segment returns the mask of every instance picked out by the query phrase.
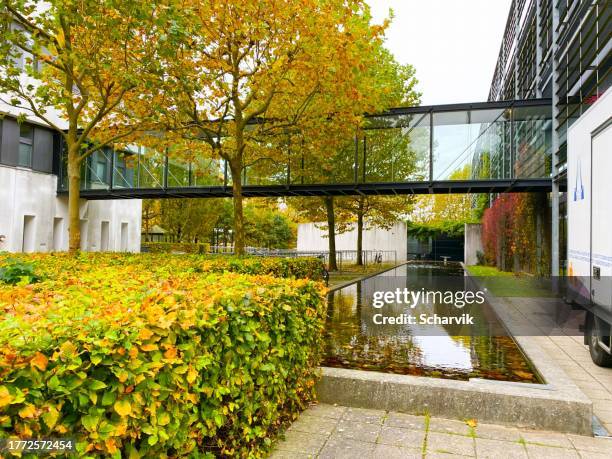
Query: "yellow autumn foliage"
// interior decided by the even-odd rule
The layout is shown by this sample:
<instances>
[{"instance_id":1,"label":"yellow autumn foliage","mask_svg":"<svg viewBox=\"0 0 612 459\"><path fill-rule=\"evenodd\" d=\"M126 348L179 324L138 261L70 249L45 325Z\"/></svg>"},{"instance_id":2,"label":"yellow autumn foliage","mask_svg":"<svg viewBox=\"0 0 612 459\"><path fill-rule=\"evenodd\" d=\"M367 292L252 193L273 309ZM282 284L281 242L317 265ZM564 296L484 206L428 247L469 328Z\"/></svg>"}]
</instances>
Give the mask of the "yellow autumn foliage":
<instances>
[{"instance_id":1,"label":"yellow autumn foliage","mask_svg":"<svg viewBox=\"0 0 612 459\"><path fill-rule=\"evenodd\" d=\"M166 457L263 457L276 433L312 399L317 373L325 312L323 284L294 276L301 266L310 275L319 261L215 259L193 256L110 254L82 254L76 257L58 254L9 256L0 253L0 267L17 258L23 263L32 263L39 283L0 284L0 437L76 438L77 456ZM256 274L258 269L278 276ZM252 274L229 272L242 270Z\"/></svg>"}]
</instances>

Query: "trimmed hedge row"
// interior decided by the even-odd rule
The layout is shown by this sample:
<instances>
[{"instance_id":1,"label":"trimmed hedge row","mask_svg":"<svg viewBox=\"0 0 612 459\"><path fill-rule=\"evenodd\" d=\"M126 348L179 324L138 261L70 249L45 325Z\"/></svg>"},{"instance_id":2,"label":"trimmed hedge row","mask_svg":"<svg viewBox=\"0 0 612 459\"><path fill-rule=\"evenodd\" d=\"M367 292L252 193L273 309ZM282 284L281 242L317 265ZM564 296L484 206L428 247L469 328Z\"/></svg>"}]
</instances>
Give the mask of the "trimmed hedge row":
<instances>
[{"instance_id":1,"label":"trimmed hedge row","mask_svg":"<svg viewBox=\"0 0 612 459\"><path fill-rule=\"evenodd\" d=\"M205 271L218 272L223 272L227 271L245 274L268 274L275 277L288 278L307 278L312 280L321 281L325 278L325 267L323 263L320 259L312 258L280 258L258 257L236 257L216 256L202 260L201 270Z\"/></svg>"},{"instance_id":2,"label":"trimmed hedge row","mask_svg":"<svg viewBox=\"0 0 612 459\"><path fill-rule=\"evenodd\" d=\"M250 276L236 273L206 273L170 258L168 265L160 266L156 256L81 255L77 257L32 255L44 280L32 285L0 285L0 436L76 438L80 457L262 457L276 432L312 399L320 354L325 307L322 284L303 279L280 279L265 275Z\"/></svg>"},{"instance_id":3,"label":"trimmed hedge row","mask_svg":"<svg viewBox=\"0 0 612 459\"><path fill-rule=\"evenodd\" d=\"M160 242L144 242L140 245L144 252L151 253L173 253L177 252L195 254L203 254L210 253L210 244L206 243L182 243Z\"/></svg>"},{"instance_id":4,"label":"trimmed hedge row","mask_svg":"<svg viewBox=\"0 0 612 459\"><path fill-rule=\"evenodd\" d=\"M325 277L325 266L320 259L303 257L297 258L285 258L248 256L244 257L217 255L165 254L95 253L88 253L84 252L74 256L64 253L42 254L0 254L0 267L8 260L15 262L26 262L34 265L34 273L43 277L54 278L60 269L64 271L78 271L87 266L104 267L128 264L149 272L164 275L182 272L193 272L200 273L215 272L219 273L230 272L253 275L266 274L282 278L305 278L316 281L323 281Z\"/></svg>"}]
</instances>

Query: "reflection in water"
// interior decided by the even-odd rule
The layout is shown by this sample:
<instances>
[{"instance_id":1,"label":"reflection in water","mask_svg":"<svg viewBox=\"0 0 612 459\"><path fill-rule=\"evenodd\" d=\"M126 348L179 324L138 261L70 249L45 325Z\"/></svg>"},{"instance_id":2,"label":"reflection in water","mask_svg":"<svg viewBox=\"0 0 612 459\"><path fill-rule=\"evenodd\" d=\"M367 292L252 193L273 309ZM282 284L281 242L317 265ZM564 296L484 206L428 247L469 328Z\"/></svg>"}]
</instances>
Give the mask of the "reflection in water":
<instances>
[{"instance_id":1,"label":"reflection in water","mask_svg":"<svg viewBox=\"0 0 612 459\"><path fill-rule=\"evenodd\" d=\"M376 309L372 304L372 298L375 291L393 291L406 288L415 291L423 289L431 291L456 291L467 290L461 266L457 264L450 265L410 263L374 277L353 284L329 294L329 305L326 329L326 355L322 365L334 367L352 368L401 374L421 375L457 379L479 378L537 383L541 381L513 339L508 334L493 311L487 304L466 306L458 308L453 305L421 302L412 310L407 304L395 302ZM394 325L373 323L373 315L382 313L386 316L398 316L404 313L417 316L422 313L455 316L467 313L474 317L474 325L430 325L408 324Z\"/></svg>"}]
</instances>

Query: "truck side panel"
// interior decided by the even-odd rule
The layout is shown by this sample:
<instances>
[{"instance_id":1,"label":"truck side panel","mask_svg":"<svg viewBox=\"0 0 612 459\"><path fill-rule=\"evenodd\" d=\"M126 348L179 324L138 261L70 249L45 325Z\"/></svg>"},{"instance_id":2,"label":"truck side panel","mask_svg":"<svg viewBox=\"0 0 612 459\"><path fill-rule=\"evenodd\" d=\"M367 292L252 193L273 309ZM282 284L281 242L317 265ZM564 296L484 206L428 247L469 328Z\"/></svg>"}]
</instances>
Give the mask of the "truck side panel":
<instances>
[{"instance_id":1,"label":"truck side panel","mask_svg":"<svg viewBox=\"0 0 612 459\"><path fill-rule=\"evenodd\" d=\"M611 323L612 311L612 129L609 124L612 113L612 90L608 89L569 129L567 134L568 150L567 165L568 187L567 197L568 219L568 298L584 305L607 323Z\"/></svg>"},{"instance_id":2,"label":"truck side panel","mask_svg":"<svg viewBox=\"0 0 612 459\"><path fill-rule=\"evenodd\" d=\"M612 311L612 125L607 124L592 133L591 144L592 166L592 176L591 191L592 201L591 224L591 290L593 303Z\"/></svg>"}]
</instances>

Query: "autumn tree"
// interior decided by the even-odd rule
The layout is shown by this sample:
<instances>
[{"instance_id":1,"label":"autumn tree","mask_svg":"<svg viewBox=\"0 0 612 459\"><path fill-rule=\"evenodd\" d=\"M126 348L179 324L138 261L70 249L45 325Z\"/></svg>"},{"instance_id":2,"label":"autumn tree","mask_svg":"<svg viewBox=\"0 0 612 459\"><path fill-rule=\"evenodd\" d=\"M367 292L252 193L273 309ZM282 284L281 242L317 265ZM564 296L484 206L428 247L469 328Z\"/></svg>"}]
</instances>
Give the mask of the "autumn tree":
<instances>
[{"instance_id":1,"label":"autumn tree","mask_svg":"<svg viewBox=\"0 0 612 459\"><path fill-rule=\"evenodd\" d=\"M66 155L69 187L69 250L76 251L80 246L79 210L81 167L86 158L97 150L120 142L151 127L149 123L152 109L163 95L147 85L149 75L161 75L160 58L164 54L161 44L172 50L171 36L162 29L175 11L169 7L161 7L160 2L144 2L129 0L2 0L0 10L0 90L2 101L17 109L21 114L18 119L22 122L28 117L42 121L61 135Z\"/></svg>"},{"instance_id":2,"label":"autumn tree","mask_svg":"<svg viewBox=\"0 0 612 459\"><path fill-rule=\"evenodd\" d=\"M142 201L142 215L141 220L142 228L142 232L148 236L151 229L153 225L157 224L160 216L160 200L147 200ZM145 242L148 242L148 239L145 239Z\"/></svg>"},{"instance_id":3,"label":"autumn tree","mask_svg":"<svg viewBox=\"0 0 612 459\"><path fill-rule=\"evenodd\" d=\"M157 201L148 201L156 204L155 205L158 209L158 217L155 222L164 229L173 242L202 242L210 240L217 221L225 212L229 204L226 199L190 199L178 198L176 199L164 199Z\"/></svg>"},{"instance_id":4,"label":"autumn tree","mask_svg":"<svg viewBox=\"0 0 612 459\"><path fill-rule=\"evenodd\" d=\"M242 177L245 164L256 162L260 154L270 157L283 152L265 147L266 139L296 127L348 113L356 113L364 107L355 103L361 96L355 82L372 59L371 49L380 39L383 27L369 25L369 6L362 0L302 0L243 2L228 0L209 2L186 0L183 7L186 33L183 46L176 49L177 58L168 63L168 93L173 95L174 103L165 114L175 129L182 129L185 136L206 141L210 149L201 152L226 161L229 167L233 194L235 247L237 253L243 253L245 244L242 187Z\"/></svg>"},{"instance_id":5,"label":"autumn tree","mask_svg":"<svg viewBox=\"0 0 612 459\"><path fill-rule=\"evenodd\" d=\"M411 137L406 134L407 128L395 125L395 118L374 117L360 120L353 132L342 126L343 120L334 120L327 125L325 130L308 131L308 161L306 169L300 172L305 175L307 183L338 183L401 182L414 180L419 159L417 151L411 144ZM326 222L330 259L330 269L335 269L335 234L357 227L357 264L362 264L363 234L366 219L374 226L388 228L409 210L411 198L357 195L352 197L335 198L331 195L320 198L305 198L291 200L301 216ZM359 82L363 96L361 101L370 108L370 112L381 112L392 107L412 106L419 103L420 95L414 88L417 83L413 66L398 64L392 54L379 43L374 49L375 61L362 72ZM336 139L336 144L329 146L329 137Z\"/></svg>"},{"instance_id":6,"label":"autumn tree","mask_svg":"<svg viewBox=\"0 0 612 459\"><path fill-rule=\"evenodd\" d=\"M223 238L225 242L229 242L229 232L233 226L233 205L227 198L209 199L180 199L143 200L143 227L145 234L151 226L158 225L164 229L171 241L191 243L200 242L210 242L212 246L218 244L215 232ZM245 224L245 240L248 246L275 249L287 249L295 246L297 232L295 224L287 213L279 208L278 203L273 200L246 201L244 210Z\"/></svg>"},{"instance_id":7,"label":"autumn tree","mask_svg":"<svg viewBox=\"0 0 612 459\"><path fill-rule=\"evenodd\" d=\"M475 208L473 204L473 198L478 195L464 194L436 194L434 195L421 195L416 198L415 208L411 218L414 222L428 225L434 227L441 227L446 224L462 224L475 220ZM471 178L471 166L467 164L449 175L450 180L466 180Z\"/></svg>"},{"instance_id":8,"label":"autumn tree","mask_svg":"<svg viewBox=\"0 0 612 459\"><path fill-rule=\"evenodd\" d=\"M384 117L368 119L359 137L362 142L361 180L365 182L403 182L418 179L419 149L411 145L411 137L406 133L410 128L389 126L389 119ZM415 89L416 84L415 69L410 65L399 64L388 50L380 46L378 64L369 70L367 77L372 88L376 88L373 95L379 98L378 104L384 109L418 105L421 96ZM404 196L366 196L360 195L344 201L345 208L354 215L356 222L357 239L356 244L357 255L356 260L358 265L363 265L363 238L364 224L366 220L370 226L388 229L397 221L406 215L411 206L412 198Z\"/></svg>"}]
</instances>

